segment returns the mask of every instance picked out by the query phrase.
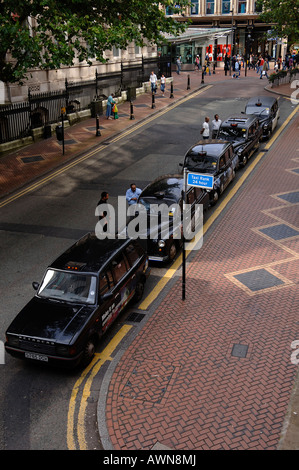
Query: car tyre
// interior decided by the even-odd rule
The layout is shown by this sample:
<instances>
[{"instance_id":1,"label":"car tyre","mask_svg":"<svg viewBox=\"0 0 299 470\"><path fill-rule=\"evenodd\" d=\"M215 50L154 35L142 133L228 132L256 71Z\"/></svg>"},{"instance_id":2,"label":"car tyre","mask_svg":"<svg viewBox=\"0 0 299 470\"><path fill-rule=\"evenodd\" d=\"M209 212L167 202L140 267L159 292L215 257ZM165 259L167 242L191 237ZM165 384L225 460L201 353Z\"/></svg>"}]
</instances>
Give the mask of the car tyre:
<instances>
[{"instance_id":1,"label":"car tyre","mask_svg":"<svg viewBox=\"0 0 299 470\"><path fill-rule=\"evenodd\" d=\"M96 344L95 338L91 337L92 338L89 338L84 347L82 358L82 364L84 367L88 365L92 360L94 356L95 352Z\"/></svg>"},{"instance_id":2,"label":"car tyre","mask_svg":"<svg viewBox=\"0 0 299 470\"><path fill-rule=\"evenodd\" d=\"M170 262L174 260L177 254L177 246L175 242L172 242L169 247L168 252L168 257Z\"/></svg>"},{"instance_id":3,"label":"car tyre","mask_svg":"<svg viewBox=\"0 0 299 470\"><path fill-rule=\"evenodd\" d=\"M245 166L247 164L248 160L248 159L247 155L244 155L242 161L243 166Z\"/></svg>"},{"instance_id":4,"label":"car tyre","mask_svg":"<svg viewBox=\"0 0 299 470\"><path fill-rule=\"evenodd\" d=\"M143 280L139 280L136 285L135 292L132 300L133 300L134 304L135 303L139 302L142 298L144 293L144 289L145 283Z\"/></svg>"}]
</instances>

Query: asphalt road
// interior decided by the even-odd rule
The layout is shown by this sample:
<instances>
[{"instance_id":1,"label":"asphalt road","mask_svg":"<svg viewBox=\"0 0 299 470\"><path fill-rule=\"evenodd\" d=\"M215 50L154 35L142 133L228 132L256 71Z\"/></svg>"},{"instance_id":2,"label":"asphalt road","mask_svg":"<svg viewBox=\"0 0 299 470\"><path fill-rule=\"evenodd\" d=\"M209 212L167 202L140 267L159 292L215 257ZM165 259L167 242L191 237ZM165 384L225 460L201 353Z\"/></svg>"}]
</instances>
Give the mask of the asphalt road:
<instances>
[{"instance_id":1,"label":"asphalt road","mask_svg":"<svg viewBox=\"0 0 299 470\"><path fill-rule=\"evenodd\" d=\"M227 81L212 87L200 95L161 115L157 115L156 119L103 148L87 160L53 178L46 184L5 206L0 210L1 293L0 340L4 341L6 328L18 312L33 295L32 282L40 280L46 267L56 256L89 230L94 230L97 219L94 213L101 191L106 190L110 193L109 202L117 208L117 197L124 194L132 181L142 188L154 178L163 174L177 172L186 150L200 138L200 126L206 115L212 117L217 112L222 120L233 113L243 111L247 98L264 91L259 80L253 80L242 90L242 83ZM0 391L1 418L0 423L0 448L7 450L23 449L42 450L64 450L70 448L70 433L75 436L76 411L70 424L70 398L82 371L67 372L24 363L6 355L4 365L0 365L1 386ZM85 414L85 421L88 449L101 449L101 444L98 439L96 416L96 405L101 383L105 373L105 364L92 382ZM146 286L145 297L163 275L166 268L162 266L153 266L151 275ZM102 349L126 321L130 310L127 310L112 328L101 346ZM280 97L280 126L293 109L289 100ZM234 185L238 180L244 170L239 170ZM216 223L212 230L218 229Z\"/></svg>"}]
</instances>

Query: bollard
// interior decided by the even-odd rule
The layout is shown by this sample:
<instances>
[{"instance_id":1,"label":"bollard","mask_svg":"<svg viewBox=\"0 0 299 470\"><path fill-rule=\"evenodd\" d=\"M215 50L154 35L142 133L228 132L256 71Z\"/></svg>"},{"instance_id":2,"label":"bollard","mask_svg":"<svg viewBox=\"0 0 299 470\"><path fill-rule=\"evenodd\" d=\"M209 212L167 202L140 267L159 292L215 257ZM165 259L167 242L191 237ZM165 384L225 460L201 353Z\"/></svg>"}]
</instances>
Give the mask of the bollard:
<instances>
[{"instance_id":1,"label":"bollard","mask_svg":"<svg viewBox=\"0 0 299 470\"><path fill-rule=\"evenodd\" d=\"M135 119L134 117L133 108L133 104L130 100L130 120L134 120Z\"/></svg>"},{"instance_id":2,"label":"bollard","mask_svg":"<svg viewBox=\"0 0 299 470\"><path fill-rule=\"evenodd\" d=\"M190 76L188 73L187 86L187 90L190 90Z\"/></svg>"},{"instance_id":3,"label":"bollard","mask_svg":"<svg viewBox=\"0 0 299 470\"><path fill-rule=\"evenodd\" d=\"M99 116L97 113L96 118L96 136L101 136L100 128L99 123Z\"/></svg>"},{"instance_id":4,"label":"bollard","mask_svg":"<svg viewBox=\"0 0 299 470\"><path fill-rule=\"evenodd\" d=\"M152 96L152 108L153 110L156 106L155 105L155 94L153 91Z\"/></svg>"},{"instance_id":5,"label":"bollard","mask_svg":"<svg viewBox=\"0 0 299 470\"><path fill-rule=\"evenodd\" d=\"M174 98L173 91L173 82L171 82L171 89L170 98Z\"/></svg>"},{"instance_id":6,"label":"bollard","mask_svg":"<svg viewBox=\"0 0 299 470\"><path fill-rule=\"evenodd\" d=\"M204 70L202 70L202 77L201 84L204 84Z\"/></svg>"}]
</instances>

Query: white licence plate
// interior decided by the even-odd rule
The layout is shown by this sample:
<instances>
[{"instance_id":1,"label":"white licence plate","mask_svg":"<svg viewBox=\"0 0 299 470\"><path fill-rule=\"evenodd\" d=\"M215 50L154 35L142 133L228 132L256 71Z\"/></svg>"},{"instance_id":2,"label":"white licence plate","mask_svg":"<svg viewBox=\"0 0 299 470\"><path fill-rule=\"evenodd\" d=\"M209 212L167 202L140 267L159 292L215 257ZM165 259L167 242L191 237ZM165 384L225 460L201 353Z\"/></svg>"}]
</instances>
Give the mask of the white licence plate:
<instances>
[{"instance_id":1,"label":"white licence plate","mask_svg":"<svg viewBox=\"0 0 299 470\"><path fill-rule=\"evenodd\" d=\"M34 353L26 352L25 354L25 358L37 360L41 361L48 362L48 357L44 355Z\"/></svg>"}]
</instances>

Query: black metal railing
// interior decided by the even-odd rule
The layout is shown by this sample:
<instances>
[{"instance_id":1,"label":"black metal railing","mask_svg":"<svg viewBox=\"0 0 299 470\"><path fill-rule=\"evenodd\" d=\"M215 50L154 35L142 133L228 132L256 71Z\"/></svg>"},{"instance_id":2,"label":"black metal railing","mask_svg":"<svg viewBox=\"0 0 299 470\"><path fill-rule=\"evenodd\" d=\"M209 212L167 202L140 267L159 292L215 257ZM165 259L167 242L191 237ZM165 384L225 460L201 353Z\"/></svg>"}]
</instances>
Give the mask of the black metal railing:
<instances>
[{"instance_id":1,"label":"black metal railing","mask_svg":"<svg viewBox=\"0 0 299 470\"><path fill-rule=\"evenodd\" d=\"M114 92L115 96L120 96L121 92L129 88L142 86L142 83L148 81L152 69L160 79L162 73L167 77L171 76L171 61L169 56L163 57L143 58L138 61L119 64L119 70L102 74L97 72L93 80L74 82L65 81L65 86L62 90L39 93L34 93L28 92L28 98L25 102L6 105L0 107L0 144L19 139L32 135L32 130L36 128L43 127L59 121L61 114L61 109L65 106L67 114L89 108L94 100L104 99L109 92Z\"/></svg>"}]
</instances>

